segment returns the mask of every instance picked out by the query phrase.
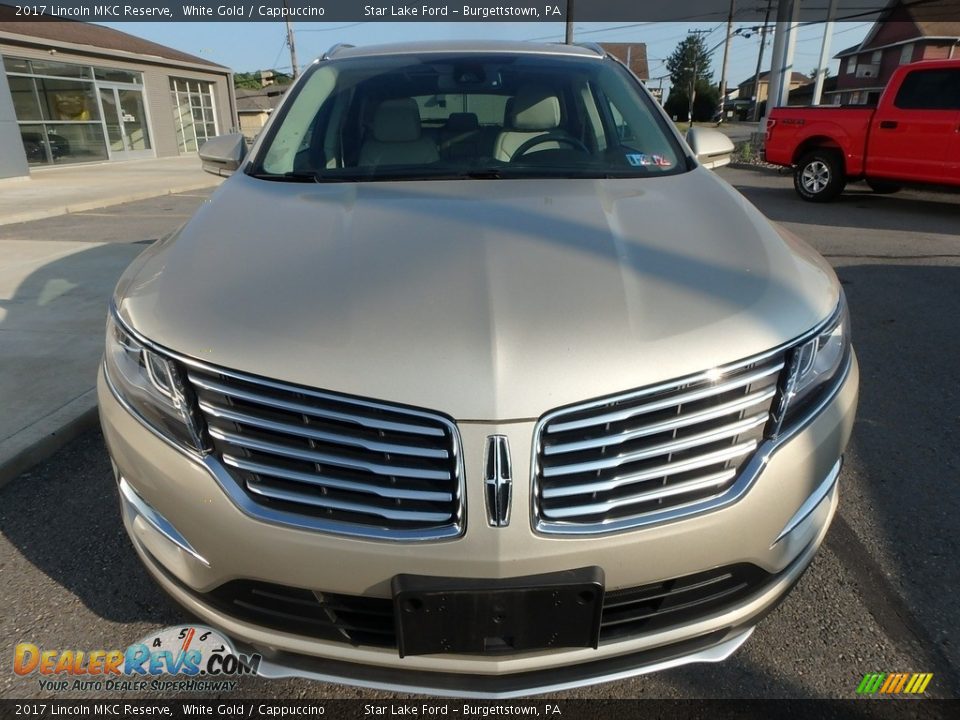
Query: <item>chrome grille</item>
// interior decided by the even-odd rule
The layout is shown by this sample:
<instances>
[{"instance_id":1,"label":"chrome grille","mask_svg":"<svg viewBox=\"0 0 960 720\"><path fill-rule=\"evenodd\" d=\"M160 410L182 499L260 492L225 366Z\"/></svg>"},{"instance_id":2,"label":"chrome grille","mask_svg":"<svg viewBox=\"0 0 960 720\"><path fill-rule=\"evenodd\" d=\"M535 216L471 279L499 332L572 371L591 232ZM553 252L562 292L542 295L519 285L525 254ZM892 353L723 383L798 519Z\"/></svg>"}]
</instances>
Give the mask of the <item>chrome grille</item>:
<instances>
[{"instance_id":1,"label":"chrome grille","mask_svg":"<svg viewBox=\"0 0 960 720\"><path fill-rule=\"evenodd\" d=\"M258 379L222 370L193 366L187 369L217 457L230 475L256 507L313 518L321 529L355 535L405 539L435 539L460 535L463 523L462 471L457 430L450 420L432 413Z\"/></svg>"},{"instance_id":2,"label":"chrome grille","mask_svg":"<svg viewBox=\"0 0 960 720\"><path fill-rule=\"evenodd\" d=\"M723 495L735 484L739 470L760 444L770 420L785 356L780 353L708 373L552 412L539 421L535 439L534 512L538 529L544 532L603 532L623 529L667 517L669 512L688 507L691 511Z\"/></svg>"}]
</instances>

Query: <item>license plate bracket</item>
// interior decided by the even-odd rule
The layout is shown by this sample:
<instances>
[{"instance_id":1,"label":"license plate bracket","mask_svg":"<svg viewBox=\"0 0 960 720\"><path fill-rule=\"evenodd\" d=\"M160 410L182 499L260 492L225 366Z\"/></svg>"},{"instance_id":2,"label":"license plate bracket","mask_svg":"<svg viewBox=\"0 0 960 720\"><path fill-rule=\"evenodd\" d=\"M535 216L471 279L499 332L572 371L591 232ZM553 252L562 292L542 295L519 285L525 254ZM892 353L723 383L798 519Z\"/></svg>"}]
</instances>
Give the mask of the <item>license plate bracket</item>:
<instances>
[{"instance_id":1,"label":"license plate bracket","mask_svg":"<svg viewBox=\"0 0 960 720\"><path fill-rule=\"evenodd\" d=\"M400 656L446 653L465 654L496 654L565 647L598 647L604 590L604 573L600 567L587 567L567 571L503 579L450 578L403 574L395 576L392 581L395 623Z\"/></svg>"}]
</instances>

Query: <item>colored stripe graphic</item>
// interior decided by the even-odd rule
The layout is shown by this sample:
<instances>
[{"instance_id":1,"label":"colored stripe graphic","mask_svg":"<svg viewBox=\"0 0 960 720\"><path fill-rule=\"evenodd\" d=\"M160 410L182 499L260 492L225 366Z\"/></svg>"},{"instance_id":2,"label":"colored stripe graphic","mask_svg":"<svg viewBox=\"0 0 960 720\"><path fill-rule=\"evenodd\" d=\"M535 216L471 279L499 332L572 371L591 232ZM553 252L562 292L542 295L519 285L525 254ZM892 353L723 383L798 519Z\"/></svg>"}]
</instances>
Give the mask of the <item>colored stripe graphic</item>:
<instances>
[{"instance_id":1,"label":"colored stripe graphic","mask_svg":"<svg viewBox=\"0 0 960 720\"><path fill-rule=\"evenodd\" d=\"M923 694L933 677L933 673L866 673L856 690L856 694Z\"/></svg>"},{"instance_id":2,"label":"colored stripe graphic","mask_svg":"<svg viewBox=\"0 0 960 720\"><path fill-rule=\"evenodd\" d=\"M856 691L859 694L872 694L877 692L886 677L886 673L867 673L864 677Z\"/></svg>"}]
</instances>

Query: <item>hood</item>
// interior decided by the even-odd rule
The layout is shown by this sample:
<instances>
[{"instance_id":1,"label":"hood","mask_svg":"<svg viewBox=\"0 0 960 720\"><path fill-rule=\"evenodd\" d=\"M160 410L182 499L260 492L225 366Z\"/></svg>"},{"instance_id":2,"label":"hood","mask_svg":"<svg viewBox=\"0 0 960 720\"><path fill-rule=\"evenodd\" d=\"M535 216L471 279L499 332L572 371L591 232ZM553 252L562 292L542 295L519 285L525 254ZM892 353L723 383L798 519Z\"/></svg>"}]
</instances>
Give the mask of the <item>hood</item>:
<instances>
[{"instance_id":1,"label":"hood","mask_svg":"<svg viewBox=\"0 0 960 720\"><path fill-rule=\"evenodd\" d=\"M623 180L484 180L314 184L272 183L237 174L225 183L176 236L151 248L127 272L117 290L121 315L138 331L160 345L216 365L289 382L442 411L459 420L530 420L555 407L687 375L766 351L804 333L834 310L839 292L834 273L811 248L774 227L740 195L708 170L699 169L674 176Z\"/></svg>"}]
</instances>

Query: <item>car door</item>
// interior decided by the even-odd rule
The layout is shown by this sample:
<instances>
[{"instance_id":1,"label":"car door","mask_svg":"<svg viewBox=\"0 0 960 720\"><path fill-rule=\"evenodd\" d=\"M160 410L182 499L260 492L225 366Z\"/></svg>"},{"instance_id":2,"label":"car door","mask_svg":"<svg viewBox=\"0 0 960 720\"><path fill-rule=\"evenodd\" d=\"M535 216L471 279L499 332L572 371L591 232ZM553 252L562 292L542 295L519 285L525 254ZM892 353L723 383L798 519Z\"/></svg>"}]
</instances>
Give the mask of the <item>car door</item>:
<instances>
[{"instance_id":1,"label":"car door","mask_svg":"<svg viewBox=\"0 0 960 720\"><path fill-rule=\"evenodd\" d=\"M921 182L960 182L957 178L960 165L957 155L960 148L960 68L939 68L912 69L905 77L892 101L886 98L871 122L867 162L867 175L871 177L883 177Z\"/></svg>"}]
</instances>

